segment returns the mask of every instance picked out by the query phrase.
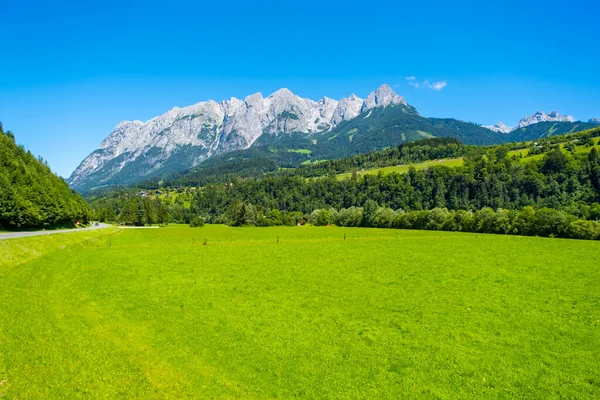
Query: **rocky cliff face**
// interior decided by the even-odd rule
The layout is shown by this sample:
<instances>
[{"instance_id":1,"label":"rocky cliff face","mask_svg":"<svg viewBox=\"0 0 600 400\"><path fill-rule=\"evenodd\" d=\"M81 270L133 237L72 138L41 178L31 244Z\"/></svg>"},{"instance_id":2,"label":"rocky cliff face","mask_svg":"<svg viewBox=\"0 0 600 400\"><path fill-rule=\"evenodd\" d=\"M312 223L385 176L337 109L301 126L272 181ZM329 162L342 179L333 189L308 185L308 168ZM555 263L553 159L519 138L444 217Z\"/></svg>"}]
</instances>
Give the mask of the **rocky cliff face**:
<instances>
[{"instance_id":1,"label":"rocky cliff face","mask_svg":"<svg viewBox=\"0 0 600 400\"><path fill-rule=\"evenodd\" d=\"M502 122L492 126L485 126L485 128L489 129L495 132L506 133L510 133L513 129L514 128L506 125Z\"/></svg>"},{"instance_id":2,"label":"rocky cliff face","mask_svg":"<svg viewBox=\"0 0 600 400\"><path fill-rule=\"evenodd\" d=\"M192 167L212 155L248 148L263 135L277 137L298 133L309 135L330 130L342 121L351 120L361 113L374 108L406 103L402 97L397 95L389 86L384 84L364 100L352 95L339 101L325 97L317 101L299 97L287 89L281 89L265 98L259 93L248 96L243 100L234 98L220 102L208 101L182 108L176 107L164 114L145 122L137 121L125 121L118 124L110 135L102 142L97 150L84 159L68 180L69 185L77 187L94 175L104 181L113 175L128 170L143 175L152 171L168 169L170 164Z\"/></svg>"},{"instance_id":3,"label":"rocky cliff face","mask_svg":"<svg viewBox=\"0 0 600 400\"><path fill-rule=\"evenodd\" d=\"M211 100L182 108L176 107L162 115L146 121L124 121L117 125L112 133L81 163L68 180L71 187L88 189L100 185L130 183L149 177L188 169L213 156L260 145L278 143L298 134L316 145L323 154L333 157L348 153L364 152L423 137L438 136L458 137L467 144L487 144L536 138L547 133L532 129L531 125L546 122L573 123L574 117L560 115L556 110L548 114L539 111L521 120L517 126L511 127L501 123L483 128L473 124L460 125L457 121L428 119L421 116L385 83L364 100L354 95L338 100L325 97L317 101L297 96L287 89L281 89L265 98L258 92L242 100L234 98L219 102ZM579 126L562 127L557 133L583 127ZM343 150L345 146L355 148L347 152L333 150Z\"/></svg>"},{"instance_id":4,"label":"rocky cliff face","mask_svg":"<svg viewBox=\"0 0 600 400\"><path fill-rule=\"evenodd\" d=\"M575 119L571 116L563 116L558 113L558 111L553 111L549 114L539 111L528 117L521 119L515 129L526 127L526 126L541 122L575 122Z\"/></svg>"}]
</instances>

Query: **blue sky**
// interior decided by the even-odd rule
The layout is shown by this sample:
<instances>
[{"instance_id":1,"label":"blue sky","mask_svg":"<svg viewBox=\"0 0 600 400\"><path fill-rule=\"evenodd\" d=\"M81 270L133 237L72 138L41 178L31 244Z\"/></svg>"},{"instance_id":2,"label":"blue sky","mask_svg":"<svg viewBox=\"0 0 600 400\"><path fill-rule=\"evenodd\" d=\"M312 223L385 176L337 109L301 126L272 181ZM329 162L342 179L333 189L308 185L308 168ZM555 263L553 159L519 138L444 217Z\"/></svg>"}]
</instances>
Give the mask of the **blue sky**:
<instances>
[{"instance_id":1,"label":"blue sky","mask_svg":"<svg viewBox=\"0 0 600 400\"><path fill-rule=\"evenodd\" d=\"M17 141L48 161L56 172L65 177L123 120L146 120L176 106L183 106L209 99L241 98L258 91L266 95L283 86L302 96L318 99L325 95L336 99L354 93L362 97L386 82L425 116L452 117L484 124L515 123L522 117L538 110L557 110L583 120L600 116L600 32L597 27L600 4L597 0L545 1L375 1L234 1L223 2L105 1L99 2L77 1L41 2L22 0L1 3L0 121L17 135ZM425 79L448 84L439 91L422 86ZM408 76L414 76L421 87L409 86Z\"/></svg>"}]
</instances>

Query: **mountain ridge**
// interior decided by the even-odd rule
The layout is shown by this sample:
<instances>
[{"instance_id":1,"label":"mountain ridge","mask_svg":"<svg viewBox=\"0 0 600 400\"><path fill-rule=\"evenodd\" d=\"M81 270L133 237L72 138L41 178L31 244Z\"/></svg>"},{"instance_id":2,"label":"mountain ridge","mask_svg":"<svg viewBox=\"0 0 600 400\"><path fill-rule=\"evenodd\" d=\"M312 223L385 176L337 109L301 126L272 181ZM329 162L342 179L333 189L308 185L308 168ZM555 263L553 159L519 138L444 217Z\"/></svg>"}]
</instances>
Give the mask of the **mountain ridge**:
<instances>
[{"instance_id":1,"label":"mountain ridge","mask_svg":"<svg viewBox=\"0 0 600 400\"><path fill-rule=\"evenodd\" d=\"M576 122L574 117L567 115L563 116L557 111L553 111L549 113L546 113L542 111L538 111L531 115L523 118L514 126L508 126L502 122L494 125L484 127L496 132L505 133L509 133L518 129L527 127L527 126L543 122Z\"/></svg>"},{"instance_id":2,"label":"mountain ridge","mask_svg":"<svg viewBox=\"0 0 600 400\"><path fill-rule=\"evenodd\" d=\"M523 135L537 137L568 132L575 128L573 118L553 112L549 114L539 112L520 120L521 127L510 128L501 123L492 128L448 118L425 118L387 85L383 84L364 99L353 94L339 100L323 97L317 101L299 97L284 87L264 98L260 92L248 95L242 100L233 97L219 102L210 100L183 107L175 107L160 115L143 122L138 120L120 122L95 151L85 158L67 181L71 187L80 190L109 185L129 183L192 168L212 157L255 147L265 147L278 146L278 151L299 153L280 156L280 167L296 166L300 163L364 153L410 141L431 137L454 137L467 144L492 144L518 140ZM548 121L561 121L543 131L529 128L535 124L548 124Z\"/></svg>"},{"instance_id":3,"label":"mountain ridge","mask_svg":"<svg viewBox=\"0 0 600 400\"><path fill-rule=\"evenodd\" d=\"M181 146L196 147L195 155L187 157L189 163L195 165L213 155L250 147L263 134L278 136L295 133L311 134L330 130L342 121L349 120L370 108L407 103L404 99L396 94L388 85L384 84L363 100L354 94L338 101L324 97L317 101L296 96L289 89L283 88L264 98L260 92L250 95L243 100L233 98L219 102L210 100L182 108L176 107L161 115L144 122L138 120L118 122L112 133L100 144L99 148L84 159L68 180L69 184L76 187L88 176L114 160L119 160L110 167L115 174L140 156L147 156L150 150L157 149L147 161L149 169L166 160Z\"/></svg>"}]
</instances>

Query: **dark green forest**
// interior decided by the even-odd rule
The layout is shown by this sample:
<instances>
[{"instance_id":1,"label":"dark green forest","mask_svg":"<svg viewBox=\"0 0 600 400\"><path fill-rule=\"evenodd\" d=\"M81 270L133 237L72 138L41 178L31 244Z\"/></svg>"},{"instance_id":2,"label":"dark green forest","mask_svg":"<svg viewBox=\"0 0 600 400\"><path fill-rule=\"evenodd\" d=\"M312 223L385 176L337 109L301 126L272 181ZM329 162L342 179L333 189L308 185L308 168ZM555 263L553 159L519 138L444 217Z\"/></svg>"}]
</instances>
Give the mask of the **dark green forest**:
<instances>
[{"instance_id":1,"label":"dark green forest","mask_svg":"<svg viewBox=\"0 0 600 400\"><path fill-rule=\"evenodd\" d=\"M87 225L90 214L90 208L80 195L70 189L62 179L54 174L41 158L36 158L22 147L16 144L14 135L9 131L4 131L0 122L0 229L19 229L52 228L68 226L73 227L76 222Z\"/></svg>"},{"instance_id":2,"label":"dark green forest","mask_svg":"<svg viewBox=\"0 0 600 400\"><path fill-rule=\"evenodd\" d=\"M195 191L185 188L167 198L162 198L151 191L140 196L132 191L116 191L91 201L100 218L115 218L127 223L176 222L189 223L197 216L209 222L239 225L300 224L304 223L419 228L569 237L599 238L600 198L600 159L592 138L600 134L600 128L572 135L554 137L531 143L481 147L463 145L456 139L431 139L405 144L382 151L274 173L260 178L233 178L226 182L207 184ZM412 168L407 174L369 175L342 180L336 179L335 174L370 167L456 156L464 157L465 165L455 168L437 166L421 171ZM525 161L520 157L509 155L510 149L530 147L530 154L542 156ZM163 206L161 221L156 216Z\"/></svg>"}]
</instances>

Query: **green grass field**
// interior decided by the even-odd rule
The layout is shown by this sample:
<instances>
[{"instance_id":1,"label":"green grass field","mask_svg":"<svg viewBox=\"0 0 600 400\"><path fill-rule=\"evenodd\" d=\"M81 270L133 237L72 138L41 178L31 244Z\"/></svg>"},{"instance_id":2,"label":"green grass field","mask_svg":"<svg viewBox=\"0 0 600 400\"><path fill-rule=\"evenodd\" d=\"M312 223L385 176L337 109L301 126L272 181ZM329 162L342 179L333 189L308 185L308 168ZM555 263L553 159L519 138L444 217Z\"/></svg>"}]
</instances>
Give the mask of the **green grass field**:
<instances>
[{"instance_id":1,"label":"green grass field","mask_svg":"<svg viewBox=\"0 0 600 400\"><path fill-rule=\"evenodd\" d=\"M523 149L513 150L509 152L509 156L518 156L522 154L524 162L535 160L539 160L543 158L545 154L539 154L528 157L529 151L528 147ZM588 154L592 148L592 146L576 146L574 153L577 154ZM593 138L594 143L595 143L593 147L600 151L600 138ZM560 149L564 149L565 143L560 144Z\"/></svg>"},{"instance_id":2,"label":"green grass field","mask_svg":"<svg viewBox=\"0 0 600 400\"><path fill-rule=\"evenodd\" d=\"M413 167L418 170L422 170L434 166L439 166L456 167L464 164L464 160L461 158L455 158L453 159L443 159L428 161L427 162L410 164L395 166L384 167L360 172L357 172L358 176L369 175L377 175L381 171L384 175L395 172L396 173L407 173L411 167ZM352 175L352 173L344 173L336 176L337 180L349 179Z\"/></svg>"},{"instance_id":3,"label":"green grass field","mask_svg":"<svg viewBox=\"0 0 600 400\"><path fill-rule=\"evenodd\" d=\"M304 154L310 155L312 152L311 150L307 149L288 149L288 152L290 152Z\"/></svg>"},{"instance_id":4,"label":"green grass field","mask_svg":"<svg viewBox=\"0 0 600 400\"><path fill-rule=\"evenodd\" d=\"M201 228L113 229L0 241L0 397L20 399L39 398L351 398L372 399L425 398L600 398L600 242L440 232L324 227L229 228L221 225Z\"/></svg>"}]
</instances>

